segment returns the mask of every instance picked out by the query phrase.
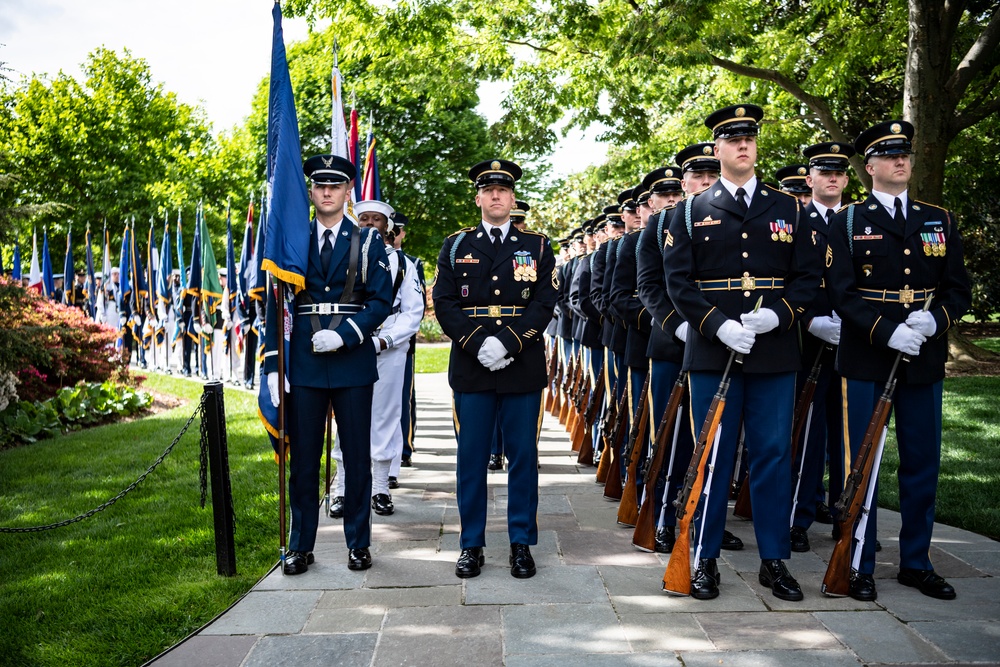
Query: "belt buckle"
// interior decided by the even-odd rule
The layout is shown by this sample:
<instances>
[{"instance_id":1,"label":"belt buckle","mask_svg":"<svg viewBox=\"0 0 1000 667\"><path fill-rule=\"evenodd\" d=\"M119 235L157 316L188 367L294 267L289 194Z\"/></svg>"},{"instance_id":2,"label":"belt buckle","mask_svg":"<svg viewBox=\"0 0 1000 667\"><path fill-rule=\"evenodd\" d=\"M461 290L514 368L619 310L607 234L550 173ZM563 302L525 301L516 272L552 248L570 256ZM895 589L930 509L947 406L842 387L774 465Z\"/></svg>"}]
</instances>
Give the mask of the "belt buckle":
<instances>
[{"instance_id":1,"label":"belt buckle","mask_svg":"<svg viewBox=\"0 0 1000 667\"><path fill-rule=\"evenodd\" d=\"M497 318L501 317L501 306L497 305L489 305L488 308L488 317L493 318Z\"/></svg>"},{"instance_id":2,"label":"belt buckle","mask_svg":"<svg viewBox=\"0 0 1000 667\"><path fill-rule=\"evenodd\" d=\"M756 289L756 278L751 276L741 276L741 289L745 291L751 291Z\"/></svg>"},{"instance_id":3,"label":"belt buckle","mask_svg":"<svg viewBox=\"0 0 1000 667\"><path fill-rule=\"evenodd\" d=\"M333 304L329 303L322 303L318 305L318 314L323 315L329 315L333 313Z\"/></svg>"},{"instance_id":4,"label":"belt buckle","mask_svg":"<svg viewBox=\"0 0 1000 667\"><path fill-rule=\"evenodd\" d=\"M910 304L914 302L914 290L910 289L899 290L899 302L903 304Z\"/></svg>"}]
</instances>

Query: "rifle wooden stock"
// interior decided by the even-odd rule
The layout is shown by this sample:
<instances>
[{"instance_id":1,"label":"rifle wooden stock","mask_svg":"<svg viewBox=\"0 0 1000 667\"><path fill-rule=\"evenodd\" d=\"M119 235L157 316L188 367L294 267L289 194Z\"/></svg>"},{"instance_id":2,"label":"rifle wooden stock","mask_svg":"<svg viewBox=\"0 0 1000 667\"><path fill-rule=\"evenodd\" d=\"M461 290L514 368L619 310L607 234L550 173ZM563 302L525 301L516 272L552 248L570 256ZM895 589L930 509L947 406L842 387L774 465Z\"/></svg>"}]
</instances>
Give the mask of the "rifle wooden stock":
<instances>
[{"instance_id":1,"label":"rifle wooden stock","mask_svg":"<svg viewBox=\"0 0 1000 667\"><path fill-rule=\"evenodd\" d=\"M643 551L654 552L655 548L656 521L653 515L655 502L653 500L656 486L667 451L672 444L670 439L671 425L675 423L686 388L687 372L681 372L675 382L664 413L657 430L649 465L645 471L643 499L640 505L632 541L633 546Z\"/></svg>"},{"instance_id":2,"label":"rifle wooden stock","mask_svg":"<svg viewBox=\"0 0 1000 667\"><path fill-rule=\"evenodd\" d=\"M571 448L573 452L579 453L583 442L585 433L588 431L586 415L589 405L584 402L591 393L591 382L590 373L586 373L575 403L576 406L575 417L571 434Z\"/></svg>"},{"instance_id":3,"label":"rifle wooden stock","mask_svg":"<svg viewBox=\"0 0 1000 667\"><path fill-rule=\"evenodd\" d=\"M807 419L809 408L812 404L822 365L821 360L823 353L826 348L825 345L821 345L799 396L795 407L792 434L791 462L794 467L799 451L801 435Z\"/></svg>"},{"instance_id":4,"label":"rifle wooden stock","mask_svg":"<svg viewBox=\"0 0 1000 667\"><path fill-rule=\"evenodd\" d=\"M593 435L593 427L596 421L600 407L603 403L605 385L601 378L598 378L597 385L595 389L591 392L589 403L585 412L584 425L584 432L580 448L577 462L586 465L594 466L593 455L594 450Z\"/></svg>"},{"instance_id":5,"label":"rifle wooden stock","mask_svg":"<svg viewBox=\"0 0 1000 667\"><path fill-rule=\"evenodd\" d=\"M609 441L608 452L612 457L608 470L603 494L606 499L617 501L621 499L622 493L622 479L621 466L619 460L625 435L625 420L623 416L627 414L628 406L628 391L623 391L617 410L617 421L613 435Z\"/></svg>"},{"instance_id":6,"label":"rifle wooden stock","mask_svg":"<svg viewBox=\"0 0 1000 667\"><path fill-rule=\"evenodd\" d=\"M735 503L733 512L734 516L747 520L752 520L753 516L751 499L750 495L749 466L747 475L740 486L739 494ZM744 445L745 434L741 423L740 434L740 446ZM749 456L745 451L744 455ZM739 471L736 471L737 476Z\"/></svg>"},{"instance_id":7,"label":"rifle wooden stock","mask_svg":"<svg viewBox=\"0 0 1000 667\"><path fill-rule=\"evenodd\" d=\"M729 387L729 371L737 354L734 350L730 356L718 389L714 396L694 448L690 464L685 475L684 484L680 490L675 503L677 507L677 538L664 574L662 590L681 595L690 595L691 579L690 528L702 493L706 464L725 409L726 394Z\"/></svg>"},{"instance_id":8,"label":"rifle wooden stock","mask_svg":"<svg viewBox=\"0 0 1000 667\"><path fill-rule=\"evenodd\" d=\"M616 381L608 398L607 406L605 412L602 423L601 434L601 457L596 474L596 481L601 484L605 484L608 473L610 467L611 459L609 448L614 426L617 420L617 404L614 398L617 388L617 381Z\"/></svg>"},{"instance_id":9,"label":"rifle wooden stock","mask_svg":"<svg viewBox=\"0 0 1000 667\"><path fill-rule=\"evenodd\" d=\"M558 416L559 423L565 426L568 418L572 385L575 379L576 373L576 361L575 357L570 357L566 375L563 379L562 394L562 399L560 409Z\"/></svg>"},{"instance_id":10,"label":"rifle wooden stock","mask_svg":"<svg viewBox=\"0 0 1000 667\"><path fill-rule=\"evenodd\" d=\"M853 527L862 509L868 487L877 478L878 470L874 468L876 451L891 410L892 398L896 383L895 377L902 352L895 361L890 377L874 410L851 471L845 482L845 488L835 505L838 515L840 536L834 547L821 588L823 594L833 597L848 596L851 574L851 548L854 541Z\"/></svg>"},{"instance_id":11,"label":"rifle wooden stock","mask_svg":"<svg viewBox=\"0 0 1000 667\"><path fill-rule=\"evenodd\" d=\"M571 439L581 415L581 394L586 378L584 371L584 367L582 351L577 359L576 372L571 388L569 400L569 412L566 426L567 432L571 435Z\"/></svg>"},{"instance_id":12,"label":"rifle wooden stock","mask_svg":"<svg viewBox=\"0 0 1000 667\"><path fill-rule=\"evenodd\" d=\"M643 443L648 423L649 411L648 392L651 374L647 372L640 394L640 403L632 422L632 426L626 451L626 477L618 512L617 519L618 524L629 527L635 527L638 516L637 478L639 463L642 458Z\"/></svg>"}]
</instances>

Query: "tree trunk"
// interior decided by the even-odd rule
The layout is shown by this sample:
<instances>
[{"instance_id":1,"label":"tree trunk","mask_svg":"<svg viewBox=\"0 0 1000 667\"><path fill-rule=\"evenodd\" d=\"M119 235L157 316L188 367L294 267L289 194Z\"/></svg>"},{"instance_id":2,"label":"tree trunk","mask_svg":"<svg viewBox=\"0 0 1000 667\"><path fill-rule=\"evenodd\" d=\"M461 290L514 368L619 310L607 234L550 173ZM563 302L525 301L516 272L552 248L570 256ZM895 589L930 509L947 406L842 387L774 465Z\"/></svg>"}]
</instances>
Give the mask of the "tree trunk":
<instances>
[{"instance_id":1,"label":"tree trunk","mask_svg":"<svg viewBox=\"0 0 1000 667\"><path fill-rule=\"evenodd\" d=\"M949 354L946 369L949 374L994 374L1000 366L1000 356L975 344L972 339L963 334L958 328L952 328L949 332Z\"/></svg>"}]
</instances>

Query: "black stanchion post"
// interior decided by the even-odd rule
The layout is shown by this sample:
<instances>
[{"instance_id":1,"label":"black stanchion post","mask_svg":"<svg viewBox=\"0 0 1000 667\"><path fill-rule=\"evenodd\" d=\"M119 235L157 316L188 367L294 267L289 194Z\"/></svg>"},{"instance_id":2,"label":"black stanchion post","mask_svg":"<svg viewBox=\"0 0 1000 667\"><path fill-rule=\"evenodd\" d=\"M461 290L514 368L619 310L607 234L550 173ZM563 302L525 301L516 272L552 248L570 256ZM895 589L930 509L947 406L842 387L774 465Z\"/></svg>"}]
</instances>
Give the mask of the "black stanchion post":
<instances>
[{"instance_id":1,"label":"black stanchion post","mask_svg":"<svg viewBox=\"0 0 1000 667\"><path fill-rule=\"evenodd\" d=\"M218 575L231 576L236 575L236 562L234 540L234 515L229 471L223 387L223 382L215 381L205 385L204 390L205 398L203 419L206 419L206 431L208 438L209 460Z\"/></svg>"}]
</instances>

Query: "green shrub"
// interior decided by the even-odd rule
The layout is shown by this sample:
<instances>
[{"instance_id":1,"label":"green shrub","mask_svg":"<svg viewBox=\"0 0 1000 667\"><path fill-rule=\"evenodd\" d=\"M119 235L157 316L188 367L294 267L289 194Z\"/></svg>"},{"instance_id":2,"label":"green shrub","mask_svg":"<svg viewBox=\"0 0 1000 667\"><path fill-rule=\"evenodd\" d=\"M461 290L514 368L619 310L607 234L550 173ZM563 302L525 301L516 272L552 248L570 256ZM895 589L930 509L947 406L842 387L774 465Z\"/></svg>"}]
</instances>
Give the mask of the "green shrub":
<instances>
[{"instance_id":1,"label":"green shrub","mask_svg":"<svg viewBox=\"0 0 1000 667\"><path fill-rule=\"evenodd\" d=\"M446 340L442 329L436 318L432 315L428 315L421 321L418 333L418 341L433 343Z\"/></svg>"}]
</instances>

